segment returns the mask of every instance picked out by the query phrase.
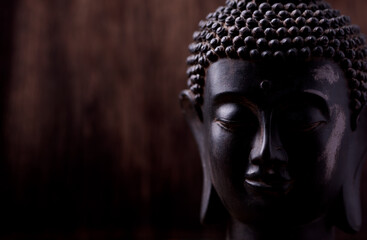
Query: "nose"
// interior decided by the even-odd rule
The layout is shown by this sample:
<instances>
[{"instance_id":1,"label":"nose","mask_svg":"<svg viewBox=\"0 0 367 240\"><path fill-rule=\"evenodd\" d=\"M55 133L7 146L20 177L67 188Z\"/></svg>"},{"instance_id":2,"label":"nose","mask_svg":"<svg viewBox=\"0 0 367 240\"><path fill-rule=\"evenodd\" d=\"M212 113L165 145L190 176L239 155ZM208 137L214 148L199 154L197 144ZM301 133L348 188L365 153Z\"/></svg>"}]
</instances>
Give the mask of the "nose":
<instances>
[{"instance_id":1,"label":"nose","mask_svg":"<svg viewBox=\"0 0 367 240\"><path fill-rule=\"evenodd\" d=\"M285 151L281 142L277 126L278 124L274 123L271 114L266 115L266 114L262 112L260 120L260 126L255 136L249 158L251 164L259 166L263 165L264 166L285 165L288 161L287 153Z\"/></svg>"}]
</instances>

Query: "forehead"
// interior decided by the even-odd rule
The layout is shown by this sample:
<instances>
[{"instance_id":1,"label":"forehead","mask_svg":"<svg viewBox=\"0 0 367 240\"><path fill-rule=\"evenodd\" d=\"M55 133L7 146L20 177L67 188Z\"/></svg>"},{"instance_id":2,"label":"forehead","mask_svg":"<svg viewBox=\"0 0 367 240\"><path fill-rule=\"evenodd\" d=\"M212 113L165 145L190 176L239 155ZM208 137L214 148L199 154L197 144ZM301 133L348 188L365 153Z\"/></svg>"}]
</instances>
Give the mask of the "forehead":
<instances>
[{"instance_id":1,"label":"forehead","mask_svg":"<svg viewBox=\"0 0 367 240\"><path fill-rule=\"evenodd\" d=\"M293 95L299 92L309 92L315 94L322 95L323 98L337 101L344 97L347 97L347 83L344 74L338 65L331 60L321 59L316 59L308 62L275 64L253 62L242 60L222 59L212 65L208 69L204 96L205 100L210 102L219 95L228 94L239 94L254 102L258 102L267 100L272 101L287 95ZM268 83L268 88L264 90L261 86L263 82Z\"/></svg>"}]
</instances>

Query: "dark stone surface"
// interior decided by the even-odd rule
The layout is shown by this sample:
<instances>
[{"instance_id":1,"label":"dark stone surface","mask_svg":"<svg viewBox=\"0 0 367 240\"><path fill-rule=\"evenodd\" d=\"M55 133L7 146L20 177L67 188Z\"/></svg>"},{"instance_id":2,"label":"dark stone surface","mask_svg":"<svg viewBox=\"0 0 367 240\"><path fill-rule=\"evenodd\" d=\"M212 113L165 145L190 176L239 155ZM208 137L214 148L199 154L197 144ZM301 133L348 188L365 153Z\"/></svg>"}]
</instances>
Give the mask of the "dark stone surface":
<instances>
[{"instance_id":1,"label":"dark stone surface","mask_svg":"<svg viewBox=\"0 0 367 240\"><path fill-rule=\"evenodd\" d=\"M221 229L202 227L199 222L199 216L202 176L198 152L178 107L177 95L186 85L186 65L187 47L198 22L207 12L224 3L222 0L138 0L84 1L80 0L50 1L7 0L1 3L1 104L1 138L0 215L2 239L202 239L224 239ZM367 32L365 17L367 2L363 0L333 0L332 6L351 16L353 23L361 25L362 32ZM367 213L364 209L362 232L353 237L338 233L337 239L367 239ZM367 188L367 174L362 181L362 189ZM362 190L363 201L367 204L367 192Z\"/></svg>"}]
</instances>

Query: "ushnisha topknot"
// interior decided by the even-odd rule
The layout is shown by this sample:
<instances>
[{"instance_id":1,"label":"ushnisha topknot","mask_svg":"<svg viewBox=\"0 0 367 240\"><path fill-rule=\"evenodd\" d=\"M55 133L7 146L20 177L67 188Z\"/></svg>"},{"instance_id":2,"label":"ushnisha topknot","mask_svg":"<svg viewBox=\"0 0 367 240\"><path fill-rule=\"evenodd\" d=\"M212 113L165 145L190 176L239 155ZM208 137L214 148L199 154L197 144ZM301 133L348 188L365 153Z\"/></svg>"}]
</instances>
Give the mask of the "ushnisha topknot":
<instances>
[{"instance_id":1,"label":"ushnisha topknot","mask_svg":"<svg viewBox=\"0 0 367 240\"><path fill-rule=\"evenodd\" d=\"M193 34L194 42L188 46L192 55L187 58L187 63L189 67L187 71L188 79L188 86L194 95L197 104L202 105L203 101L203 90L205 83L205 73L210 64L222 58L242 59L251 61L294 60L306 61L314 57L323 57L335 60L345 72L350 90L351 109L357 116L367 101L367 48L359 27L351 24L348 16L341 15L339 11L331 8L329 4L321 0L227 0L226 5L218 8L214 13L210 13L207 18L199 23L200 30Z\"/></svg>"}]
</instances>

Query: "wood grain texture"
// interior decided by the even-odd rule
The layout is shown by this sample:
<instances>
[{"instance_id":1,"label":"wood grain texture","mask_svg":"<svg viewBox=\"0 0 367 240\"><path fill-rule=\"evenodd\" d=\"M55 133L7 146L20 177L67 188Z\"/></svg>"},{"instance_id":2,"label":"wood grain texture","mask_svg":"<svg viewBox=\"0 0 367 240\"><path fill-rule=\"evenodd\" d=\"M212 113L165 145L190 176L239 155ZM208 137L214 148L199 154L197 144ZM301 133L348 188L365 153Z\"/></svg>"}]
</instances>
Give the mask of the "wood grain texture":
<instances>
[{"instance_id":1,"label":"wood grain texture","mask_svg":"<svg viewBox=\"0 0 367 240\"><path fill-rule=\"evenodd\" d=\"M225 0L115 0L103 1L81 0L19 0L2 3L1 69L2 73L1 102L0 194L1 232L5 239L28 239L32 236L41 239L185 239L196 238L223 239L222 230L202 227L199 223L199 213L202 175L198 152L180 111L178 103L178 94L186 85L186 65L187 47L199 20ZM333 7L340 9L367 33L366 12L367 4L366 0L331 0ZM367 192L362 190L364 206L364 226L361 232L353 237L338 232L337 240L367 239ZM362 189L367 188L367 172L366 168Z\"/></svg>"}]
</instances>

